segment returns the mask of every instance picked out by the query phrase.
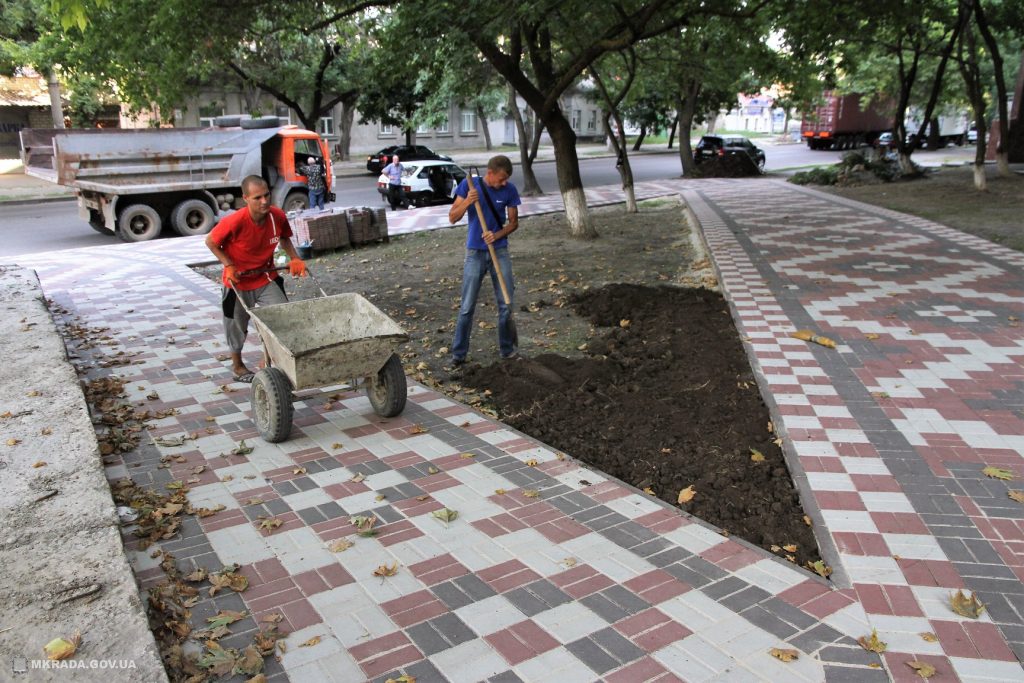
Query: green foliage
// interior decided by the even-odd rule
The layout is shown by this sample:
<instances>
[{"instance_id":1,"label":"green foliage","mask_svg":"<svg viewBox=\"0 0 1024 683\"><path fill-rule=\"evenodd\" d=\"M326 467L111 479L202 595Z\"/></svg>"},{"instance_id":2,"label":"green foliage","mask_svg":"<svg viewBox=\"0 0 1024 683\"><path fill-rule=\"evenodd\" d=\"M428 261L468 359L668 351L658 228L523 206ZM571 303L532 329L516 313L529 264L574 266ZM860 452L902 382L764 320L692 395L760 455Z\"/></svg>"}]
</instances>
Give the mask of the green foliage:
<instances>
[{"instance_id":1,"label":"green foliage","mask_svg":"<svg viewBox=\"0 0 1024 683\"><path fill-rule=\"evenodd\" d=\"M915 178L923 175L923 170L920 166L912 165L913 171L904 174L895 155L884 155L876 158L872 153L859 150L854 150L845 153L838 164L825 167L820 167L794 174L788 181L800 185L852 185L869 184L875 182L892 182L897 180Z\"/></svg>"},{"instance_id":2,"label":"green foliage","mask_svg":"<svg viewBox=\"0 0 1024 683\"><path fill-rule=\"evenodd\" d=\"M835 185L837 181L839 173L838 166L817 167L809 170L796 173L787 180L790 182L799 185L824 185L828 186Z\"/></svg>"}]
</instances>

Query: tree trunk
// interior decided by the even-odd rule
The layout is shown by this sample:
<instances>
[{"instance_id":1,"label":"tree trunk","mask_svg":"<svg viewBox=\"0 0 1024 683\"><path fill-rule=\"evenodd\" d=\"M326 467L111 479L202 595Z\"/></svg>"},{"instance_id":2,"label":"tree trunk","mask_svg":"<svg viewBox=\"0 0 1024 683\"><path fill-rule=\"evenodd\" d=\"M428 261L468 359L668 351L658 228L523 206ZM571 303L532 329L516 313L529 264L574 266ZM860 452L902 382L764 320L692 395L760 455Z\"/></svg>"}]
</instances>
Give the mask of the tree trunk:
<instances>
[{"instance_id":1,"label":"tree trunk","mask_svg":"<svg viewBox=\"0 0 1024 683\"><path fill-rule=\"evenodd\" d=\"M672 149L679 121L679 117L678 112L670 127L667 148Z\"/></svg>"},{"instance_id":2,"label":"tree trunk","mask_svg":"<svg viewBox=\"0 0 1024 683\"><path fill-rule=\"evenodd\" d=\"M639 151L643 142L644 138L646 137L647 129L645 124L641 124L641 128L638 137L633 146L633 151Z\"/></svg>"},{"instance_id":3,"label":"tree trunk","mask_svg":"<svg viewBox=\"0 0 1024 683\"><path fill-rule=\"evenodd\" d=\"M622 123L616 112L616 131L610 124L611 112L606 110L604 117L604 125L609 134L608 138L614 149L617 158L616 167L619 173L626 200L626 213L638 213L638 208L636 200L634 180L626 148L627 144Z\"/></svg>"},{"instance_id":4,"label":"tree trunk","mask_svg":"<svg viewBox=\"0 0 1024 683\"><path fill-rule=\"evenodd\" d=\"M963 30L960 37L958 65L965 84L974 115L977 134L974 165L974 185L977 190L984 191L988 188L984 165L986 148L985 106L985 93L977 57L977 49L976 40L972 29L969 24Z\"/></svg>"},{"instance_id":5,"label":"tree trunk","mask_svg":"<svg viewBox=\"0 0 1024 683\"><path fill-rule=\"evenodd\" d=\"M692 123L696 109L697 99L702 88L702 84L694 78L685 83L685 95L680 92L677 96L677 103L679 134L679 154L683 176L692 175L696 167L689 132L692 128Z\"/></svg>"},{"instance_id":6,"label":"tree trunk","mask_svg":"<svg viewBox=\"0 0 1024 683\"><path fill-rule=\"evenodd\" d=\"M974 0L975 16L979 30L986 45L993 65L996 84L997 98L997 107L999 119L999 138L996 151L996 158L999 175L1003 177L1011 177L1013 173L1010 168L1008 162L1009 120L1007 105L1007 90L1003 68L1003 61L997 40L991 32L981 0Z\"/></svg>"},{"instance_id":7,"label":"tree trunk","mask_svg":"<svg viewBox=\"0 0 1024 683\"><path fill-rule=\"evenodd\" d=\"M344 161L349 160L350 156L352 130L354 122L355 108L355 97L350 101L343 101L339 125L339 142L336 149L340 160Z\"/></svg>"},{"instance_id":8,"label":"tree trunk","mask_svg":"<svg viewBox=\"0 0 1024 683\"><path fill-rule=\"evenodd\" d=\"M1024 52L1022 52L1015 91L1013 109L1010 116L1009 137L1007 142L1008 160L1015 163L1024 162Z\"/></svg>"},{"instance_id":9,"label":"tree trunk","mask_svg":"<svg viewBox=\"0 0 1024 683\"><path fill-rule=\"evenodd\" d=\"M529 147L533 141L534 136L532 130L533 126L528 126L519 108L514 87L509 85L509 95L508 108L513 117L516 126L520 156L520 161L523 177L523 185L520 189L522 195L529 196L538 196L543 194L532 168L532 163L536 155L531 156Z\"/></svg>"},{"instance_id":10,"label":"tree trunk","mask_svg":"<svg viewBox=\"0 0 1024 683\"><path fill-rule=\"evenodd\" d=\"M543 119L553 143L559 186L563 199L571 237L582 239L596 238L598 234L588 210L587 203L579 170L579 163L576 148L576 136L569 123L559 109L555 108Z\"/></svg>"},{"instance_id":11,"label":"tree trunk","mask_svg":"<svg viewBox=\"0 0 1024 683\"><path fill-rule=\"evenodd\" d=\"M487 118L482 106L478 104L475 107L476 113L484 134L485 142L485 148L488 152L492 150L492 142Z\"/></svg>"},{"instance_id":12,"label":"tree trunk","mask_svg":"<svg viewBox=\"0 0 1024 683\"><path fill-rule=\"evenodd\" d=\"M47 83L48 87L52 120L54 128L61 129L65 128L64 116L62 108L61 93L60 85L52 69L47 72Z\"/></svg>"}]
</instances>

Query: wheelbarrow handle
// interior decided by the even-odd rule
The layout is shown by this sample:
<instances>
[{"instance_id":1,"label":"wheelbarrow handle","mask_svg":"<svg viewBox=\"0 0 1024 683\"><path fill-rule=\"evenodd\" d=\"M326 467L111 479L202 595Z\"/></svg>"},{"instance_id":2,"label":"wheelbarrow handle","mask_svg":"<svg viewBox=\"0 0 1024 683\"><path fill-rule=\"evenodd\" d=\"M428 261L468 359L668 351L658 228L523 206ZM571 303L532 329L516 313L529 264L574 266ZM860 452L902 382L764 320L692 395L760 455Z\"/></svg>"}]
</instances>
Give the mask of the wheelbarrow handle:
<instances>
[{"instance_id":1,"label":"wheelbarrow handle","mask_svg":"<svg viewBox=\"0 0 1024 683\"><path fill-rule=\"evenodd\" d=\"M244 277L266 273L290 270L288 266L283 266L281 267L277 267L244 271L238 274L239 276ZM306 270L308 276L313 280L323 297L327 297L328 296L317 279L307 265ZM234 289L233 285L229 280L229 285Z\"/></svg>"}]
</instances>

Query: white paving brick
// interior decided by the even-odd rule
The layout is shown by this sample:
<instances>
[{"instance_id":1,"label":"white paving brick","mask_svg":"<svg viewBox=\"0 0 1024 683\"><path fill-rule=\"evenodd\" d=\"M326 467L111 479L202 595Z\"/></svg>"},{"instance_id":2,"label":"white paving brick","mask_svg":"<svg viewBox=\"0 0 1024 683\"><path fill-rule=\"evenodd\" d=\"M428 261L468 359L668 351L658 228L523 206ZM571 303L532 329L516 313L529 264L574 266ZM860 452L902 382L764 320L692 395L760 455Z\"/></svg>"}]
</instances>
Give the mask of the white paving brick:
<instances>
[{"instance_id":1,"label":"white paving brick","mask_svg":"<svg viewBox=\"0 0 1024 683\"><path fill-rule=\"evenodd\" d=\"M868 511L873 512L906 512L911 513L915 512L914 508L905 494L898 492L876 492L866 491L859 494Z\"/></svg>"},{"instance_id":2,"label":"white paving brick","mask_svg":"<svg viewBox=\"0 0 1024 683\"><path fill-rule=\"evenodd\" d=\"M463 680L468 681L482 681L508 669L508 665L500 654L493 649L487 642L481 639L476 639L437 653L429 658L441 674L451 681Z\"/></svg>"},{"instance_id":3,"label":"white paving brick","mask_svg":"<svg viewBox=\"0 0 1024 683\"><path fill-rule=\"evenodd\" d=\"M857 490L849 475L845 473L823 472L807 472L807 480L812 490L817 491L855 491Z\"/></svg>"},{"instance_id":4,"label":"white paving brick","mask_svg":"<svg viewBox=\"0 0 1024 683\"><path fill-rule=\"evenodd\" d=\"M324 623L344 647L349 648L372 639L394 632L398 628L387 615L366 593L359 584L354 583L310 596L309 601L321 616Z\"/></svg>"},{"instance_id":5,"label":"white paving brick","mask_svg":"<svg viewBox=\"0 0 1024 683\"><path fill-rule=\"evenodd\" d=\"M935 537L930 535L882 533L892 555L907 559L942 560L948 560L947 556L938 543Z\"/></svg>"},{"instance_id":6,"label":"white paving brick","mask_svg":"<svg viewBox=\"0 0 1024 683\"><path fill-rule=\"evenodd\" d=\"M744 567L734 572L734 575L775 595L780 593L806 580L806 576L799 570L783 566L778 562L766 558Z\"/></svg>"},{"instance_id":7,"label":"white paving brick","mask_svg":"<svg viewBox=\"0 0 1024 683\"><path fill-rule=\"evenodd\" d=\"M524 620L524 615L502 595L495 595L480 601L474 602L455 610L456 615L481 637L497 632Z\"/></svg>"},{"instance_id":8,"label":"white paving brick","mask_svg":"<svg viewBox=\"0 0 1024 683\"><path fill-rule=\"evenodd\" d=\"M1004 683L1012 681L1024 681L1024 672L1019 662L1010 662L974 659L957 657L950 657L949 660L956 674L962 683L991 683L995 682Z\"/></svg>"},{"instance_id":9,"label":"white paving brick","mask_svg":"<svg viewBox=\"0 0 1024 683\"><path fill-rule=\"evenodd\" d=\"M248 564L273 557L274 553L265 540L253 526L247 523L244 523L208 532L207 536L211 546L218 556L219 560L225 564L237 563L242 564Z\"/></svg>"},{"instance_id":10,"label":"white paving brick","mask_svg":"<svg viewBox=\"0 0 1024 683\"><path fill-rule=\"evenodd\" d=\"M571 653L563 647L558 647L526 661L514 667L514 671L523 679L524 683L550 683L555 680L561 683L591 683L595 678L595 674L585 665Z\"/></svg>"},{"instance_id":11,"label":"white paving brick","mask_svg":"<svg viewBox=\"0 0 1024 683\"><path fill-rule=\"evenodd\" d=\"M942 655L944 651L940 642L928 642L921 638L920 634L934 631L928 619L923 617L908 617L887 615L869 614L868 618L872 628L876 629L880 640L887 643L888 650L896 652L907 652Z\"/></svg>"},{"instance_id":12,"label":"white paving brick","mask_svg":"<svg viewBox=\"0 0 1024 683\"><path fill-rule=\"evenodd\" d=\"M572 642L607 627L607 622L581 603L577 602L570 602L542 612L534 616L533 620L563 644Z\"/></svg>"},{"instance_id":13,"label":"white paving brick","mask_svg":"<svg viewBox=\"0 0 1024 683\"><path fill-rule=\"evenodd\" d=\"M855 532L878 533L877 526L867 511L849 510L837 510L827 509L820 512L829 531L833 533L838 532Z\"/></svg>"}]
</instances>

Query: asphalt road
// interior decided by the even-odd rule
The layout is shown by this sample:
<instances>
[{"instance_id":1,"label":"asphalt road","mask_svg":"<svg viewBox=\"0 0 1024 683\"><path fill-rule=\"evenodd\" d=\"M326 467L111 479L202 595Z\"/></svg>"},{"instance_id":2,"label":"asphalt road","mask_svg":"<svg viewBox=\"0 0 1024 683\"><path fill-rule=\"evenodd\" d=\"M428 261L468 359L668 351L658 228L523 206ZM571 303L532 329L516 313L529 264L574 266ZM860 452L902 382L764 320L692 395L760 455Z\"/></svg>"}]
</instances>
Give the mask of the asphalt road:
<instances>
[{"instance_id":1,"label":"asphalt road","mask_svg":"<svg viewBox=\"0 0 1024 683\"><path fill-rule=\"evenodd\" d=\"M69 201L17 205L0 205L0 256L10 258L18 255L90 246L117 244L119 240L112 235L98 233L78 217L76 203ZM811 151L801 144L765 147L768 172L807 165L834 163L841 156L841 152ZM343 206L381 206L381 200L376 190L376 178L367 173L363 175L339 178L336 184L337 204ZM680 177L681 167L678 152L658 154L648 154L631 157L631 163L636 181ZM581 160L581 172L585 187L620 183L612 157ZM547 193L558 192L554 162L542 162L534 166L541 188ZM970 158L971 148L950 148L932 153L920 151L914 157L922 162L930 156Z\"/></svg>"}]
</instances>

